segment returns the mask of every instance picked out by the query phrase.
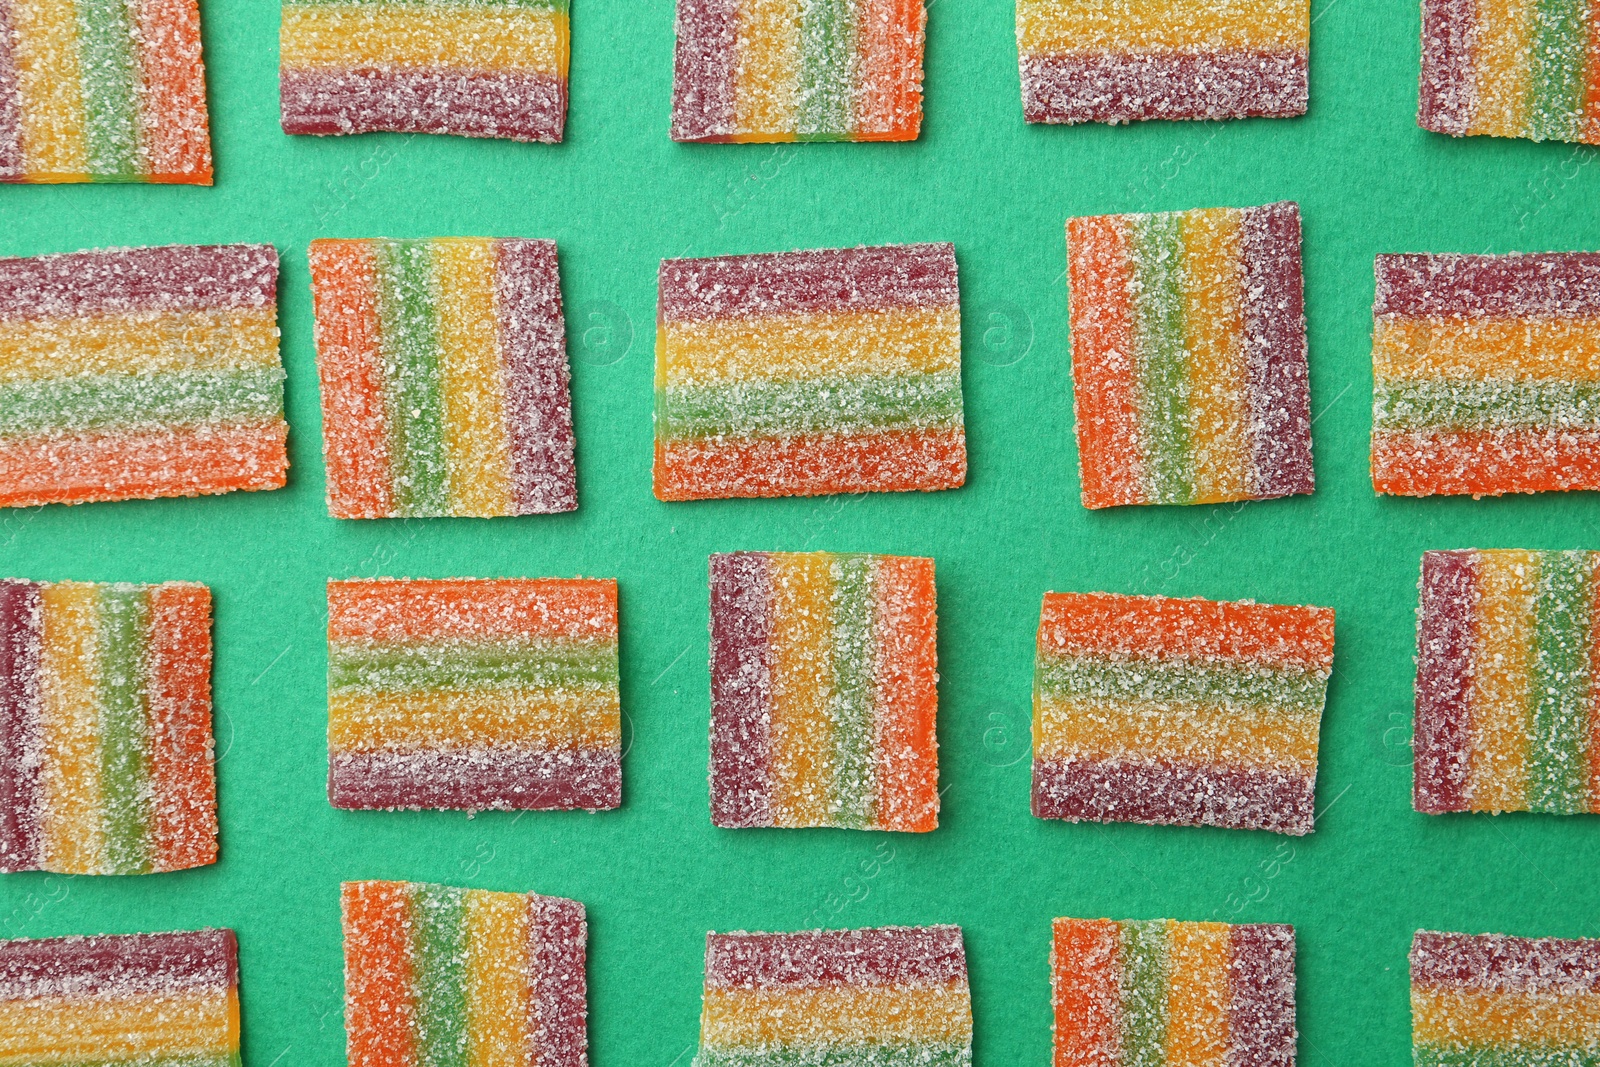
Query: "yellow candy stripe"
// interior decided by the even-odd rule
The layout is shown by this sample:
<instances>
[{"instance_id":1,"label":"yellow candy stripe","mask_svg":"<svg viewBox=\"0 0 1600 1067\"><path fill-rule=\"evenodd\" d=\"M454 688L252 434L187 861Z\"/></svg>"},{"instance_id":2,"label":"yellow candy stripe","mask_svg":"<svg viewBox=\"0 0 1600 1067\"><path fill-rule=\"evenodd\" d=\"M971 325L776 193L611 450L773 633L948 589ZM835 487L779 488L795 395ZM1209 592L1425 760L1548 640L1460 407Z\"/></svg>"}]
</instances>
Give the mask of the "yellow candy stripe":
<instances>
[{"instance_id":1,"label":"yellow candy stripe","mask_svg":"<svg viewBox=\"0 0 1600 1067\"><path fill-rule=\"evenodd\" d=\"M21 104L21 145L24 176L31 181L87 181L88 151L85 133L75 5L72 0L30 0L9 6Z\"/></svg>"},{"instance_id":2,"label":"yellow candy stripe","mask_svg":"<svg viewBox=\"0 0 1600 1067\"><path fill-rule=\"evenodd\" d=\"M1527 1045L1543 1047L1591 1047L1600 1028L1600 993L1529 993L1469 991L1414 986L1411 994L1414 1044L1451 1047Z\"/></svg>"},{"instance_id":3,"label":"yellow candy stripe","mask_svg":"<svg viewBox=\"0 0 1600 1067\"><path fill-rule=\"evenodd\" d=\"M1248 377L1242 343L1244 328L1240 286L1242 255L1239 210L1221 209L1187 212L1182 216L1184 315L1190 396L1189 425L1194 504L1242 499L1248 496L1250 451L1246 437Z\"/></svg>"},{"instance_id":4,"label":"yellow candy stripe","mask_svg":"<svg viewBox=\"0 0 1600 1067\"><path fill-rule=\"evenodd\" d=\"M1479 599L1475 623L1479 641L1473 656L1474 682L1470 698L1471 754L1466 794L1470 811L1526 810L1527 756L1527 702L1535 622L1534 616L1539 567L1537 552L1508 551L1476 555Z\"/></svg>"},{"instance_id":5,"label":"yellow candy stripe","mask_svg":"<svg viewBox=\"0 0 1600 1067\"><path fill-rule=\"evenodd\" d=\"M1510 137L1523 136L1531 70L1533 19L1536 10L1534 0L1477 0L1476 34L1473 43L1476 102L1471 123L1471 133Z\"/></svg>"},{"instance_id":6,"label":"yellow candy stripe","mask_svg":"<svg viewBox=\"0 0 1600 1067\"><path fill-rule=\"evenodd\" d=\"M969 994L963 984L940 987L898 987L894 986L769 989L707 989L704 994L701 1037L702 1047L719 1048L759 1045L813 1045L850 1043L911 1044L966 1044L972 1031Z\"/></svg>"},{"instance_id":7,"label":"yellow candy stripe","mask_svg":"<svg viewBox=\"0 0 1600 1067\"><path fill-rule=\"evenodd\" d=\"M184 1055L223 1056L239 1048L238 999L232 991L206 990L180 993L141 994L128 996L51 997L0 1001L0 1064L99 1063Z\"/></svg>"},{"instance_id":8,"label":"yellow candy stripe","mask_svg":"<svg viewBox=\"0 0 1600 1067\"><path fill-rule=\"evenodd\" d=\"M0 321L0 380L61 378L87 374L141 374L193 370L227 370L278 366L278 332L273 308L212 310L185 312L145 312L97 317Z\"/></svg>"},{"instance_id":9,"label":"yellow candy stripe","mask_svg":"<svg viewBox=\"0 0 1600 1067\"><path fill-rule=\"evenodd\" d=\"M1168 2L1164 0L1017 0L1017 30L1019 45L1024 55L1115 54L1154 52L1212 53L1228 51L1300 51L1308 48L1310 19L1308 0L1214 0L1205 4Z\"/></svg>"},{"instance_id":10,"label":"yellow candy stripe","mask_svg":"<svg viewBox=\"0 0 1600 1067\"><path fill-rule=\"evenodd\" d=\"M1054 761L1066 759L1168 761L1205 766L1270 767L1305 774L1314 773L1317 761L1319 713L1265 709L1243 712L1239 708L1175 702L1157 705L1140 702L1039 696L1036 708L1035 759Z\"/></svg>"},{"instance_id":11,"label":"yellow candy stripe","mask_svg":"<svg viewBox=\"0 0 1600 1067\"><path fill-rule=\"evenodd\" d=\"M393 747L455 748L476 745L520 745L546 749L613 747L620 742L620 705L615 689L568 692L489 690L422 692L399 695L329 694L329 745L336 750L375 750Z\"/></svg>"},{"instance_id":12,"label":"yellow candy stripe","mask_svg":"<svg viewBox=\"0 0 1600 1067\"><path fill-rule=\"evenodd\" d=\"M827 713L834 673L831 605L834 584L831 572L831 557L820 552L770 555L773 594L771 738L771 806L775 826L827 825L832 784L827 775L829 755L832 751L832 726Z\"/></svg>"},{"instance_id":13,"label":"yellow candy stripe","mask_svg":"<svg viewBox=\"0 0 1600 1067\"><path fill-rule=\"evenodd\" d=\"M65 582L47 585L42 589L43 625L42 654L43 696L42 726L45 760L41 775L44 797L44 869L66 873L94 873L102 867L104 846L103 803L101 784L101 716L98 698L97 643L98 597L95 585L87 583Z\"/></svg>"},{"instance_id":14,"label":"yellow candy stripe","mask_svg":"<svg viewBox=\"0 0 1600 1067\"><path fill-rule=\"evenodd\" d=\"M482 5L447 8L417 8L370 4L348 5L287 5L283 10L280 39L281 66L285 69L372 67L403 67L473 70L507 70L567 77L567 17L564 13Z\"/></svg>"},{"instance_id":15,"label":"yellow candy stripe","mask_svg":"<svg viewBox=\"0 0 1600 1067\"><path fill-rule=\"evenodd\" d=\"M1165 1067L1225 1067L1229 1042L1229 925L1221 923L1169 922L1167 1021Z\"/></svg>"},{"instance_id":16,"label":"yellow candy stripe","mask_svg":"<svg viewBox=\"0 0 1600 1067\"><path fill-rule=\"evenodd\" d=\"M743 0L739 5L739 44L735 91L735 128L746 132L732 139L736 141L752 140L771 141L793 140L798 114L798 77L802 66L800 32L802 17L799 0Z\"/></svg>"},{"instance_id":17,"label":"yellow candy stripe","mask_svg":"<svg viewBox=\"0 0 1600 1067\"><path fill-rule=\"evenodd\" d=\"M505 416L504 377L499 349L495 292L495 247L490 239L450 239L431 242L438 295L439 347L442 365L451 514L466 516L495 516L512 512L510 443Z\"/></svg>"},{"instance_id":18,"label":"yellow candy stripe","mask_svg":"<svg viewBox=\"0 0 1600 1067\"><path fill-rule=\"evenodd\" d=\"M1600 381L1600 319L1468 319L1442 317L1433 319L1392 318L1379 320L1374 331L1374 374L1379 380L1452 378L1536 381Z\"/></svg>"},{"instance_id":19,"label":"yellow candy stripe","mask_svg":"<svg viewBox=\"0 0 1600 1067\"><path fill-rule=\"evenodd\" d=\"M530 939L528 935L529 897L521 894L469 891L465 894L467 961L467 990L469 1067L525 1067L530 1061Z\"/></svg>"}]
</instances>

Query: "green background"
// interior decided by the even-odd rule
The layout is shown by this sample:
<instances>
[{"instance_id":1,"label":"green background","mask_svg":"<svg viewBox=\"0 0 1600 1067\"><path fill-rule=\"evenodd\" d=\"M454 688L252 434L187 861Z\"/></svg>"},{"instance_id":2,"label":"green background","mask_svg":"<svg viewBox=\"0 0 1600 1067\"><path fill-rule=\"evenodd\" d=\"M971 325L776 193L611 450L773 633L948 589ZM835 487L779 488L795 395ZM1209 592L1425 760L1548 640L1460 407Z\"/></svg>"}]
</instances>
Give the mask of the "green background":
<instances>
[{"instance_id":1,"label":"green background","mask_svg":"<svg viewBox=\"0 0 1600 1067\"><path fill-rule=\"evenodd\" d=\"M1410 809L1409 736L1418 556L1439 547L1600 548L1591 494L1493 499L1378 500L1367 476L1373 254L1600 248L1600 167L1591 148L1430 135L1414 126L1419 18L1416 0L1315 0L1310 114L1302 119L1033 128L1021 121L1012 10L1000 0L937 0L930 7L923 136L906 145L680 146L668 140L674 18L670 0L577 0L573 14L572 104L563 146L431 137L286 138L277 127L277 6L265 0L204 0L205 44L218 181L214 188L25 187L0 190L0 253L27 255L109 245L271 241L282 253L281 312L292 469L281 492L0 512L0 573L37 579L202 580L214 590L222 861L203 870L130 879L20 875L0 878L0 937L233 926L241 938L245 1055L251 1067L343 1062L338 882L379 876L572 896L590 909L590 1052L599 1067L687 1065L696 1038L705 931L940 922L965 928L981 1065L1049 1062L1048 934L1052 916L1290 921L1298 928L1300 1057L1306 1065L1400 1064L1408 1055L1406 948L1418 927L1540 935L1600 935L1599 822L1583 816L1423 817ZM666 256L932 240L954 241L961 270L970 482L947 493L663 505L650 495L653 312L657 261ZM574 379L580 510L565 516L512 519L333 522L325 512L305 245L315 237L486 235L553 237L559 242ZM1231 507L1084 509L1079 505L1066 330L1064 219L1077 214L1263 203L1290 197L1303 206L1317 484L1314 496ZM348 813L325 802L324 580L331 576L578 575L621 580L625 804L613 813ZM1317 832L1306 838L1213 829L1046 823L1028 814L1032 636L1045 589L1138 592L1320 604L1338 609L1336 670L1324 723ZM939 569L942 821L931 835L713 829L706 794L708 700L706 554L717 550L805 548L934 555Z\"/></svg>"}]
</instances>

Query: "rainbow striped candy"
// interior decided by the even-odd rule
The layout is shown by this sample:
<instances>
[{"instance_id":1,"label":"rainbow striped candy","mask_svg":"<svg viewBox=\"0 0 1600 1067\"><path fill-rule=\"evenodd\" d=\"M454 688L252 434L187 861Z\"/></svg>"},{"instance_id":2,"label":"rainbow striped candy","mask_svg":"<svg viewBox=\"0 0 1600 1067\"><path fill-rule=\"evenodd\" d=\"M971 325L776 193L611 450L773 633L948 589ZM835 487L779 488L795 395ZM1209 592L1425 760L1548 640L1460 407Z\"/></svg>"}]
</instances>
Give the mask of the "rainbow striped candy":
<instances>
[{"instance_id":1,"label":"rainbow striped candy","mask_svg":"<svg viewBox=\"0 0 1600 1067\"><path fill-rule=\"evenodd\" d=\"M32 183L99 182L143 182L211 185L213 177L198 8L195 0L129 0L118 4L89 0L7 0L0 8L0 181Z\"/></svg>"},{"instance_id":2,"label":"rainbow striped candy","mask_svg":"<svg viewBox=\"0 0 1600 1067\"><path fill-rule=\"evenodd\" d=\"M903 141L917 138L922 116L922 68L926 15L923 0L677 0L677 36L671 137L678 141L735 142L829 141Z\"/></svg>"},{"instance_id":3,"label":"rainbow striped candy","mask_svg":"<svg viewBox=\"0 0 1600 1067\"><path fill-rule=\"evenodd\" d=\"M341 896L344 942L347 1063L354 1067L587 1067L586 918L583 904L562 898L393 881L343 882Z\"/></svg>"},{"instance_id":4,"label":"rainbow striped candy","mask_svg":"<svg viewBox=\"0 0 1600 1067\"><path fill-rule=\"evenodd\" d=\"M1039 818L1214 826L1304 834L1312 831L1320 720L1333 659L1334 611L1325 608L1107 594L1046 593L1038 633L1035 689L1033 811Z\"/></svg>"},{"instance_id":5,"label":"rainbow striped candy","mask_svg":"<svg viewBox=\"0 0 1600 1067\"><path fill-rule=\"evenodd\" d=\"M232 929L208 929L190 932L62 937L0 941L0 1063L22 1067L240 1067L240 1020L237 939Z\"/></svg>"},{"instance_id":6,"label":"rainbow striped candy","mask_svg":"<svg viewBox=\"0 0 1600 1067\"><path fill-rule=\"evenodd\" d=\"M795 1064L967 1067L971 1064L972 1016L965 955L960 926L931 926L786 933L708 933L700 1047L692 1067L788 1067Z\"/></svg>"},{"instance_id":7,"label":"rainbow striped candy","mask_svg":"<svg viewBox=\"0 0 1600 1067\"><path fill-rule=\"evenodd\" d=\"M1456 136L1480 135L1600 143L1600 11L1588 0L1547 0L1543 3L1482 4L1471 0L1423 0L1422 61L1418 122L1425 129Z\"/></svg>"},{"instance_id":8,"label":"rainbow striped candy","mask_svg":"<svg viewBox=\"0 0 1600 1067\"><path fill-rule=\"evenodd\" d=\"M1295 933L1290 925L1056 918L1051 953L1055 1067L1158 1067L1211 1064L1233 1067L1292 1067L1296 1060Z\"/></svg>"},{"instance_id":9,"label":"rainbow striped candy","mask_svg":"<svg viewBox=\"0 0 1600 1067\"><path fill-rule=\"evenodd\" d=\"M328 582L330 802L340 808L539 809L615 809L621 798L617 582L597 579L417 580L379 579Z\"/></svg>"},{"instance_id":10,"label":"rainbow striped candy","mask_svg":"<svg viewBox=\"0 0 1600 1067\"><path fill-rule=\"evenodd\" d=\"M1309 0L1213 0L1179 3L1108 3L1103 0L1017 0L1017 30L1025 120L1044 123L1125 122L1153 119L1214 119L1297 116L1308 110Z\"/></svg>"},{"instance_id":11,"label":"rainbow striped candy","mask_svg":"<svg viewBox=\"0 0 1600 1067\"><path fill-rule=\"evenodd\" d=\"M743 552L711 556L711 802L713 822L720 827L831 826L857 829L927 831L938 827L936 602L933 559L860 554Z\"/></svg>"},{"instance_id":12,"label":"rainbow striped candy","mask_svg":"<svg viewBox=\"0 0 1600 1067\"><path fill-rule=\"evenodd\" d=\"M1377 256L1373 346L1374 400L1371 464L1374 487L1378 493L1415 496L1600 489L1600 252L1491 255L1422 254Z\"/></svg>"},{"instance_id":13,"label":"rainbow striped candy","mask_svg":"<svg viewBox=\"0 0 1600 1067\"><path fill-rule=\"evenodd\" d=\"M1414 807L1419 811L1536 811L1561 814L1600 812L1600 553L1573 551L1464 550L1426 552L1422 562L1414 739Z\"/></svg>"},{"instance_id":14,"label":"rainbow striped candy","mask_svg":"<svg viewBox=\"0 0 1600 1067\"><path fill-rule=\"evenodd\" d=\"M430 240L316 240L310 245L329 510L337 518L500 516L571 511L577 506L569 376L555 242L543 240L450 238Z\"/></svg>"},{"instance_id":15,"label":"rainbow striped candy","mask_svg":"<svg viewBox=\"0 0 1600 1067\"><path fill-rule=\"evenodd\" d=\"M1417 931L1409 954L1414 1067L1547 1067L1558 1064L1585 1065L1600 1059L1600 940L1520 937Z\"/></svg>"},{"instance_id":16,"label":"rainbow striped candy","mask_svg":"<svg viewBox=\"0 0 1600 1067\"><path fill-rule=\"evenodd\" d=\"M380 131L445 134L551 143L562 141L567 108L570 37L568 0L289 0L283 4L280 37L280 121L289 134L347 134Z\"/></svg>"},{"instance_id":17,"label":"rainbow striped candy","mask_svg":"<svg viewBox=\"0 0 1600 1067\"><path fill-rule=\"evenodd\" d=\"M153 585L31 582L0 580L0 871L42 870L82 874L137 874L178 870L216 862L217 818L211 723L211 599L205 585L176 582Z\"/></svg>"},{"instance_id":18,"label":"rainbow striped candy","mask_svg":"<svg viewBox=\"0 0 1600 1067\"><path fill-rule=\"evenodd\" d=\"M1074 218L1067 223L1074 400L1084 506L1096 508L1127 504L1188 504L1263 499L1313 491L1306 329L1303 312L1299 210L1291 201L1263 207Z\"/></svg>"},{"instance_id":19,"label":"rainbow striped candy","mask_svg":"<svg viewBox=\"0 0 1600 1067\"><path fill-rule=\"evenodd\" d=\"M663 500L946 489L965 483L966 455L960 370L960 312L956 262L952 244L926 244L662 261L660 270L657 347L654 494Z\"/></svg>"},{"instance_id":20,"label":"rainbow striped candy","mask_svg":"<svg viewBox=\"0 0 1600 1067\"><path fill-rule=\"evenodd\" d=\"M287 465L276 310L277 255L270 245L231 245L114 249L0 260L0 507L204 494L280 488L284 483Z\"/></svg>"}]
</instances>

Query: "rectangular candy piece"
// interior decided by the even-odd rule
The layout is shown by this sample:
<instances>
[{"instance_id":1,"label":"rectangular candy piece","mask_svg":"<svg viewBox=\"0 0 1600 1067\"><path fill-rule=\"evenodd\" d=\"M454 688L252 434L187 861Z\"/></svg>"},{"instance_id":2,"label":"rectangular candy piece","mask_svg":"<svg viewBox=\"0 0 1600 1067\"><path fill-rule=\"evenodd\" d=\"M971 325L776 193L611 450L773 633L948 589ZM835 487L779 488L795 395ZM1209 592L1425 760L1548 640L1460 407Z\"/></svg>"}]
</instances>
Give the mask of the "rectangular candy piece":
<instances>
[{"instance_id":1,"label":"rectangular candy piece","mask_svg":"<svg viewBox=\"0 0 1600 1067\"><path fill-rule=\"evenodd\" d=\"M799 1064L967 1067L971 1064L972 1023L971 1002L961 928L950 925L784 933L708 933L700 1047L692 1067L788 1067Z\"/></svg>"},{"instance_id":2,"label":"rectangular candy piece","mask_svg":"<svg viewBox=\"0 0 1600 1067\"><path fill-rule=\"evenodd\" d=\"M276 310L277 256L271 245L228 245L109 249L29 258L0 258L0 507L180 496L278 488L285 484L287 462Z\"/></svg>"},{"instance_id":3,"label":"rectangular candy piece","mask_svg":"<svg viewBox=\"0 0 1600 1067\"><path fill-rule=\"evenodd\" d=\"M211 707L211 598L206 586L182 581L153 585L36 582L0 580L0 872L39 870L80 874L140 874L184 869L216 862L217 822Z\"/></svg>"},{"instance_id":4,"label":"rectangular candy piece","mask_svg":"<svg viewBox=\"0 0 1600 1067\"><path fill-rule=\"evenodd\" d=\"M1551 1067L1558 1064L1589 1065L1600 1055L1600 939L1530 938L1417 931L1409 954L1414 1067Z\"/></svg>"},{"instance_id":5,"label":"rectangular candy piece","mask_svg":"<svg viewBox=\"0 0 1600 1067\"><path fill-rule=\"evenodd\" d=\"M1600 552L1571 551L1463 550L1426 552L1422 564L1414 741L1414 807L1420 812L1475 811L1533 811L1564 815L1600 811Z\"/></svg>"},{"instance_id":6,"label":"rectangular candy piece","mask_svg":"<svg viewBox=\"0 0 1600 1067\"><path fill-rule=\"evenodd\" d=\"M355 809L609 809L619 806L621 795L617 585L610 579L377 579L328 582L329 799L335 807Z\"/></svg>"},{"instance_id":7,"label":"rectangular candy piece","mask_svg":"<svg viewBox=\"0 0 1600 1067\"><path fill-rule=\"evenodd\" d=\"M923 0L677 0L677 38L671 135L674 140L712 142L860 141L914 141L921 124L925 10Z\"/></svg>"},{"instance_id":8,"label":"rectangular candy piece","mask_svg":"<svg viewBox=\"0 0 1600 1067\"><path fill-rule=\"evenodd\" d=\"M1333 659L1334 611L1327 608L1108 594L1046 593L1038 636L1034 706L1033 814L1041 818L1258 829L1303 836L1314 828L1314 797L1321 715Z\"/></svg>"},{"instance_id":9,"label":"rectangular candy piece","mask_svg":"<svg viewBox=\"0 0 1600 1067\"><path fill-rule=\"evenodd\" d=\"M1057 918L1053 923L1051 962L1055 1067L1183 1067L1206 1064L1245 1067L1293 1067L1296 1060L1295 933L1290 925Z\"/></svg>"},{"instance_id":10,"label":"rectangular candy piece","mask_svg":"<svg viewBox=\"0 0 1600 1067\"><path fill-rule=\"evenodd\" d=\"M343 882L341 900L345 964L345 1010L348 1065L360 1067L587 1067L586 914L581 902L557 897L465 889L433 884L386 881Z\"/></svg>"},{"instance_id":11,"label":"rectangular candy piece","mask_svg":"<svg viewBox=\"0 0 1600 1067\"><path fill-rule=\"evenodd\" d=\"M1501 255L1415 254L1377 256L1373 346L1374 402L1371 467L1377 493L1409 496L1519 493L1600 489L1600 252Z\"/></svg>"},{"instance_id":12,"label":"rectangular candy piece","mask_svg":"<svg viewBox=\"0 0 1600 1067\"><path fill-rule=\"evenodd\" d=\"M947 243L795 252L663 261L660 269L657 343L654 492L662 501L944 489L964 485L967 467L960 368L960 320L957 269L953 246Z\"/></svg>"},{"instance_id":13,"label":"rectangular candy piece","mask_svg":"<svg viewBox=\"0 0 1600 1067\"><path fill-rule=\"evenodd\" d=\"M444 134L552 143L562 141L567 108L570 41L568 0L285 0L280 33L280 119L288 134L347 134L379 131Z\"/></svg>"},{"instance_id":14,"label":"rectangular candy piece","mask_svg":"<svg viewBox=\"0 0 1600 1067\"><path fill-rule=\"evenodd\" d=\"M94 0L8 0L0 5L0 181L30 183L134 182L212 185L213 177L198 8L195 0L127 0L115 4Z\"/></svg>"},{"instance_id":15,"label":"rectangular candy piece","mask_svg":"<svg viewBox=\"0 0 1600 1067\"><path fill-rule=\"evenodd\" d=\"M237 939L231 929L209 929L191 932L0 940L0 1063L22 1067L113 1067L238 1067L241 1061Z\"/></svg>"},{"instance_id":16,"label":"rectangular candy piece","mask_svg":"<svg viewBox=\"0 0 1600 1067\"><path fill-rule=\"evenodd\" d=\"M1541 2L1474 3L1470 0L1424 0L1418 125L1426 129L1455 136L1481 135L1600 144L1600 9L1589 0L1545 0Z\"/></svg>"},{"instance_id":17,"label":"rectangular candy piece","mask_svg":"<svg viewBox=\"0 0 1600 1067\"><path fill-rule=\"evenodd\" d=\"M936 603L933 559L860 554L743 552L711 556L711 802L713 823L722 827L813 826L924 832L936 829L938 820Z\"/></svg>"},{"instance_id":18,"label":"rectangular candy piece","mask_svg":"<svg viewBox=\"0 0 1600 1067\"><path fill-rule=\"evenodd\" d=\"M1028 122L1074 124L1088 122L1122 123L1152 119L1215 119L1298 116L1307 112L1310 9L1309 0L1200 0L1180 3L1108 2L1104 0L1017 0L1017 26L1024 114Z\"/></svg>"},{"instance_id":19,"label":"rectangular candy piece","mask_svg":"<svg viewBox=\"0 0 1600 1067\"><path fill-rule=\"evenodd\" d=\"M1263 499L1312 492L1314 483L1299 210L1292 201L1260 207L1074 218L1067 223L1073 381L1083 505L1092 509L1131 504L1196 504Z\"/></svg>"},{"instance_id":20,"label":"rectangular candy piece","mask_svg":"<svg viewBox=\"0 0 1600 1067\"><path fill-rule=\"evenodd\" d=\"M569 372L555 242L546 240L447 238L428 240L314 240L310 247L329 512L336 518L504 516L572 511L577 505Z\"/></svg>"}]
</instances>

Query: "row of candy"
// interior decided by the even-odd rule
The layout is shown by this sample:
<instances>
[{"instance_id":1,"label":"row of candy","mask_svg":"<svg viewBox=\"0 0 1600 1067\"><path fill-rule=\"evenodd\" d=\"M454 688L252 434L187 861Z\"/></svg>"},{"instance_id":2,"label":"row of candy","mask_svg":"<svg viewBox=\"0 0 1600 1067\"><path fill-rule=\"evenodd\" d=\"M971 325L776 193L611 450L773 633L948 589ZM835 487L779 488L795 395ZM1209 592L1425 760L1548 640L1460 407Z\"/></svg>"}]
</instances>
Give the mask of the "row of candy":
<instances>
[{"instance_id":1,"label":"row of candy","mask_svg":"<svg viewBox=\"0 0 1600 1067\"><path fill-rule=\"evenodd\" d=\"M346 1053L349 1067L583 1067L588 1063L587 925L584 905L562 898L390 881L362 881L342 884ZM972 1061L973 1015L962 929L946 926L707 934L699 1048L692 1067L790 1067L795 1064L876 1067L968 1067ZM1296 935L1292 925L1058 918L1052 924L1050 960L1054 1067L1292 1067L1296 1060ZM25 1064L237 1067L240 1061L239 967L233 930L0 941L0 1061ZM1408 959L1415 1067L1529 1066L1591 1063L1600 1038L1600 940L1416 932Z\"/></svg>"}]
</instances>

